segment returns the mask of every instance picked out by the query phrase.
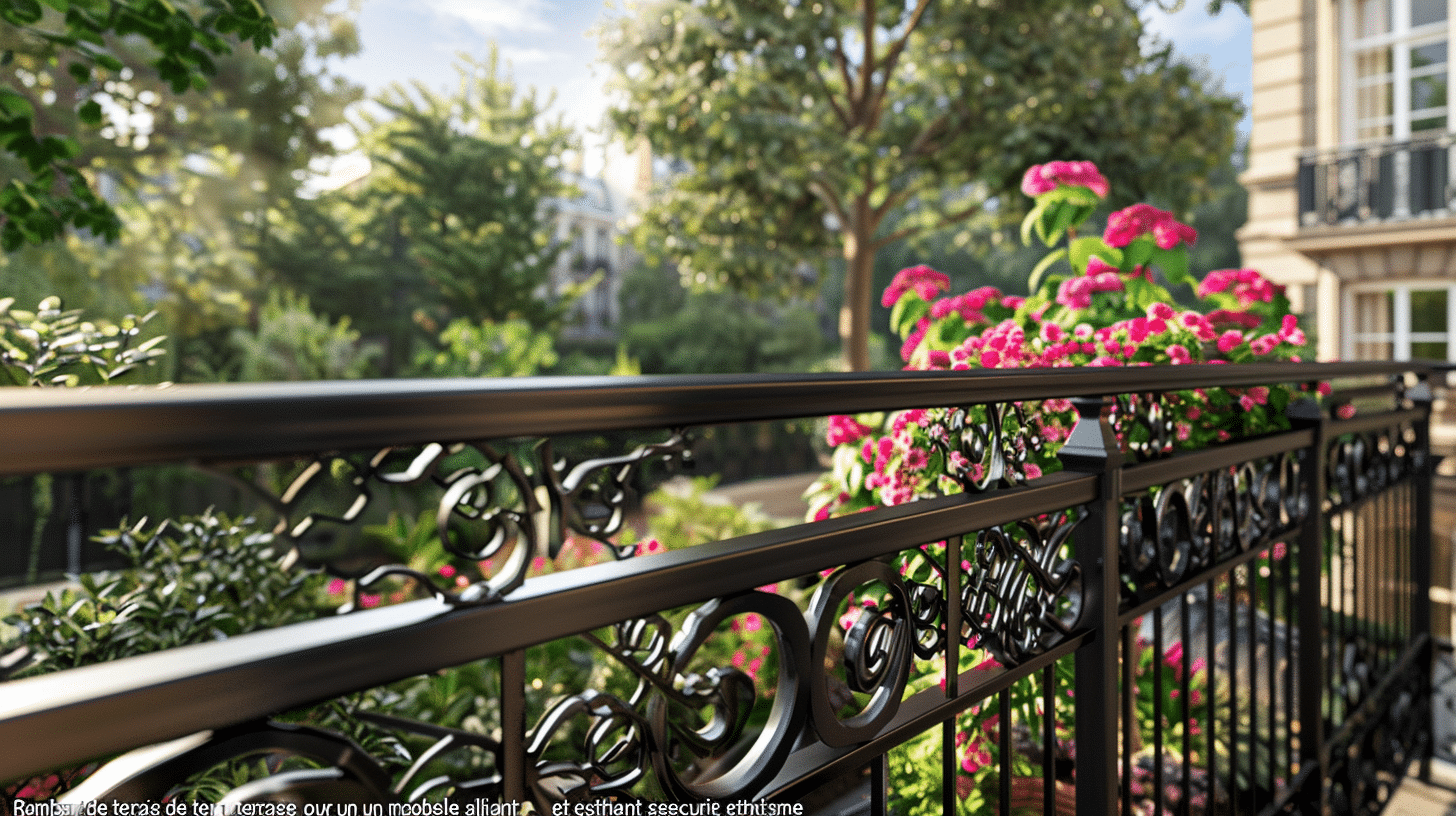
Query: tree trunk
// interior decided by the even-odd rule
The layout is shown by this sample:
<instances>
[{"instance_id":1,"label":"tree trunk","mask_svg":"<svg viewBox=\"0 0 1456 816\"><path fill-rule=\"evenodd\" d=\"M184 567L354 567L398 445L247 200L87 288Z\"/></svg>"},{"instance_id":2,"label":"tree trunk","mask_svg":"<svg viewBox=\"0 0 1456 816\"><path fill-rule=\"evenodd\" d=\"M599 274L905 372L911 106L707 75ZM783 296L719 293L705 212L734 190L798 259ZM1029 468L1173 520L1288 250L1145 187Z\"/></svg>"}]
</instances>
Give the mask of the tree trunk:
<instances>
[{"instance_id":1,"label":"tree trunk","mask_svg":"<svg viewBox=\"0 0 1456 816\"><path fill-rule=\"evenodd\" d=\"M845 236L844 255L847 264L843 303L840 314L839 330L846 366L849 371L865 371L870 369L869 348L870 318L871 311L874 255L873 244L873 228L867 230L862 222L851 225Z\"/></svg>"}]
</instances>

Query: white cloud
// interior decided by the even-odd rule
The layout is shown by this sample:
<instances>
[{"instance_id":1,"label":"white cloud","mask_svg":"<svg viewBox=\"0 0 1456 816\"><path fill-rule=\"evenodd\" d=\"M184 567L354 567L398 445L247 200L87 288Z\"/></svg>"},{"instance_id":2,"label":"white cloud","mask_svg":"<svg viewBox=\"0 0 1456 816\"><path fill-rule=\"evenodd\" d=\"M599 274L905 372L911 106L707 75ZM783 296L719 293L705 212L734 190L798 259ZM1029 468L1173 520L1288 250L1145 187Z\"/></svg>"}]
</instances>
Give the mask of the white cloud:
<instances>
[{"instance_id":1,"label":"white cloud","mask_svg":"<svg viewBox=\"0 0 1456 816\"><path fill-rule=\"evenodd\" d=\"M491 38L506 32L547 32L553 29L547 18L542 0L426 0L426 5L437 14L460 19L481 34Z\"/></svg>"},{"instance_id":2,"label":"white cloud","mask_svg":"<svg viewBox=\"0 0 1456 816\"><path fill-rule=\"evenodd\" d=\"M545 49L532 47L502 46L499 51L502 58L515 66L530 64L548 63L565 59L567 55Z\"/></svg>"}]
</instances>

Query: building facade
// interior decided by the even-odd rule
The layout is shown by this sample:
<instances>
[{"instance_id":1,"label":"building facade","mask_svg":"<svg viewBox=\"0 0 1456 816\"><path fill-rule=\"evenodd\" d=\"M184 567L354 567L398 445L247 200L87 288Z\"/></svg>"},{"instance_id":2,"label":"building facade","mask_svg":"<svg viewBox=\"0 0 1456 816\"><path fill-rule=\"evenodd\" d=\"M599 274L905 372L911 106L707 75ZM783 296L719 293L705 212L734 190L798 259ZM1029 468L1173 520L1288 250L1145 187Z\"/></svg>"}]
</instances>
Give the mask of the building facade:
<instances>
[{"instance_id":1,"label":"building facade","mask_svg":"<svg viewBox=\"0 0 1456 816\"><path fill-rule=\"evenodd\" d=\"M1316 334L1320 359L1431 359L1456 362L1456 188L1453 184L1453 124L1447 94L1453 75L1449 50L1456 0L1252 0L1250 14L1253 25L1253 96L1248 168L1241 178L1249 192L1249 221L1239 234L1245 264L1286 285L1296 309L1305 313Z\"/></svg>"}]
</instances>

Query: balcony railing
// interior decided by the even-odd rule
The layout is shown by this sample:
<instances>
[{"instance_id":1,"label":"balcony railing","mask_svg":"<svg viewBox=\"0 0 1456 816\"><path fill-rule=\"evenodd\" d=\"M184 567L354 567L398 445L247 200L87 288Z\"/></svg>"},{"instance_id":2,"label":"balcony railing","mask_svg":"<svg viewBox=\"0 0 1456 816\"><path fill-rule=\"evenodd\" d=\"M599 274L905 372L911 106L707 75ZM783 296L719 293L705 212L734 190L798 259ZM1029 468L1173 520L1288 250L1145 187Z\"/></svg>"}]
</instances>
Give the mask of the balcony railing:
<instances>
[{"instance_id":1,"label":"balcony railing","mask_svg":"<svg viewBox=\"0 0 1456 816\"><path fill-rule=\"evenodd\" d=\"M60 799L67 803L166 802L184 781L243 757L263 756L252 780L223 773L222 814L250 813L244 803L295 803L294 814L491 813L643 813L640 802L710 803L690 812L813 812L838 795L863 795L869 812L1006 812L1029 805L1044 814L1375 812L1414 762L1430 755L1430 395L1421 366L1356 363L860 375L335 383L69 392L8 390L0 401L0 476L188 462L252 485L266 483L259 462L304 462L293 488L267 498L281 537L298 541L354 524L395 488L423 491L440 524L431 545L492 564L475 584L400 571L429 597L147 654L0 683L0 777L13 797L25 781L95 762L106 763ZM1079 415L1054 474L646 556L626 547L607 562L527 578L532 563L572 536L612 546L634 471L650 463L686 458L694 432L717 424L943 406L997 406L995 427L961 427L947 442L972 460L1003 464L1024 449L1012 408L1071 397ZM1289 430L1175 453L1166 402L1178 391L1348 381L1324 405L1292 403ZM448 677L454 666L473 670L475 695L441 701L431 722L390 712L391 693L359 695L413 677ZM655 442L575 463L560 461L566 434L647 432ZM340 699L348 727L322 728L280 714ZM727 655L753 629L766 644L756 671ZM1132 422L1163 441L1128 456L1116 436ZM38 813L23 796L10 811ZM249 587L217 587L245 598Z\"/></svg>"},{"instance_id":2,"label":"balcony railing","mask_svg":"<svg viewBox=\"0 0 1456 816\"><path fill-rule=\"evenodd\" d=\"M1306 155L1299 159L1298 179L1299 223L1301 227L1395 221L1449 214L1456 203L1456 191L1451 174L1453 142L1448 135L1439 138L1389 143Z\"/></svg>"}]
</instances>

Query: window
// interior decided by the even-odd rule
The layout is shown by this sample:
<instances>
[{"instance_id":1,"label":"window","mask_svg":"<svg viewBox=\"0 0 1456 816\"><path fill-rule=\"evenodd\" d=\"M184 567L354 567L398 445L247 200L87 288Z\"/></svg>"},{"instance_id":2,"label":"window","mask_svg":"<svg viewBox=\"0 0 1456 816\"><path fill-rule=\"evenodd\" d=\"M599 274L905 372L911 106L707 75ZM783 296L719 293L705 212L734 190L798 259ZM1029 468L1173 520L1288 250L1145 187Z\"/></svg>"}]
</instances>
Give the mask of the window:
<instances>
[{"instance_id":1,"label":"window","mask_svg":"<svg viewBox=\"0 0 1456 816\"><path fill-rule=\"evenodd\" d=\"M1376 289L1360 289L1351 292L1347 310L1348 328L1343 356L1349 359L1402 361L1421 359L1456 362L1456 349L1452 329L1456 324L1456 286L1438 287L1411 285Z\"/></svg>"},{"instance_id":2,"label":"window","mask_svg":"<svg viewBox=\"0 0 1456 816\"><path fill-rule=\"evenodd\" d=\"M1344 79L1344 106L1354 114L1342 118L1346 143L1407 139L1449 130L1447 90L1450 79L1449 30L1446 0L1342 0L1342 39L1345 44Z\"/></svg>"}]
</instances>

